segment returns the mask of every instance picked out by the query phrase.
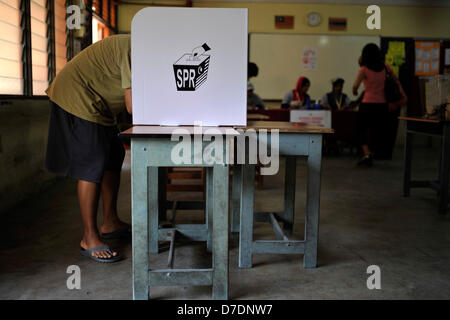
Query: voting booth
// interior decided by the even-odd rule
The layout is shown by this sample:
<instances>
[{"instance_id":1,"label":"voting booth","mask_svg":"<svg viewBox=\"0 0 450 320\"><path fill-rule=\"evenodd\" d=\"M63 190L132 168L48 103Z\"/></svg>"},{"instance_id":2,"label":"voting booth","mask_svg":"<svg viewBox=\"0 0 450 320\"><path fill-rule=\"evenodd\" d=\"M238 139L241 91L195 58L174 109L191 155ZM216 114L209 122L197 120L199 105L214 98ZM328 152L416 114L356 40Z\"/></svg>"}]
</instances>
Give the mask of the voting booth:
<instances>
[{"instance_id":1,"label":"voting booth","mask_svg":"<svg viewBox=\"0 0 450 320\"><path fill-rule=\"evenodd\" d=\"M307 124L315 126L319 126L327 128L331 128L331 111L327 110L291 110L290 115L290 122L298 122Z\"/></svg>"},{"instance_id":2,"label":"voting booth","mask_svg":"<svg viewBox=\"0 0 450 320\"><path fill-rule=\"evenodd\" d=\"M131 38L132 50L131 62L132 66L133 125L193 125L200 122L203 126L246 125L247 69L247 9L171 8L149 8L143 9L136 14L132 22Z\"/></svg>"}]
</instances>

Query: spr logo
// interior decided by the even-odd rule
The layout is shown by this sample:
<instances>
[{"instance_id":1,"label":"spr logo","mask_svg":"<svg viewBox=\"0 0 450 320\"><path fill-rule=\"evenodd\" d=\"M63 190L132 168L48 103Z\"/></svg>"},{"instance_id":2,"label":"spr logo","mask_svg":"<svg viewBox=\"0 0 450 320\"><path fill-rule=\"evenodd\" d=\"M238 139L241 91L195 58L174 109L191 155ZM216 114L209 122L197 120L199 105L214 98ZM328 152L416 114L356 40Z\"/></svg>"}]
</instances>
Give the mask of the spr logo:
<instances>
[{"instance_id":1,"label":"spr logo","mask_svg":"<svg viewBox=\"0 0 450 320\"><path fill-rule=\"evenodd\" d=\"M173 64L174 73L176 82L177 91L194 91L202 85L207 79L208 71L210 60L210 55L206 55L205 52L209 51L210 47L205 43L203 45L193 49L191 53L186 53Z\"/></svg>"}]
</instances>

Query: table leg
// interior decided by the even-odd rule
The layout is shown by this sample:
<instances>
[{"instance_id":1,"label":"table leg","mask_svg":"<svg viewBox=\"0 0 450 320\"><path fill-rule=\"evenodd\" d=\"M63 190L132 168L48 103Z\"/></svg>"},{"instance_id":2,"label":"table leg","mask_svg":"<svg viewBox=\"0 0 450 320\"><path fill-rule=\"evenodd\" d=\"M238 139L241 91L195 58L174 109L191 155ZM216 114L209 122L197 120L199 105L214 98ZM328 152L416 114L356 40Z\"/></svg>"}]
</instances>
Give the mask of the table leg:
<instances>
[{"instance_id":1,"label":"table leg","mask_svg":"<svg viewBox=\"0 0 450 320\"><path fill-rule=\"evenodd\" d=\"M160 167L158 171L158 176L159 188L158 192L159 196L158 202L159 206L159 221L166 221L167 219L167 198L166 185L167 181L166 176L166 168L162 167Z\"/></svg>"},{"instance_id":2,"label":"table leg","mask_svg":"<svg viewBox=\"0 0 450 320\"><path fill-rule=\"evenodd\" d=\"M213 273L212 277L213 287L213 299L226 300L228 299L228 254L229 210L229 169L228 165L215 165L213 168L213 231L212 239L213 245Z\"/></svg>"},{"instance_id":3,"label":"table leg","mask_svg":"<svg viewBox=\"0 0 450 320\"><path fill-rule=\"evenodd\" d=\"M407 131L406 132L405 150L404 159L404 171L403 192L405 197L409 197L410 193L411 176L412 158L412 148L413 134Z\"/></svg>"},{"instance_id":4,"label":"table leg","mask_svg":"<svg viewBox=\"0 0 450 320\"><path fill-rule=\"evenodd\" d=\"M309 155L307 161L307 166L308 170L307 177L307 202L305 228L305 243L304 266L306 268L315 268L317 265L317 253L319 229L320 192L321 184L322 136L318 135L312 135L310 138Z\"/></svg>"},{"instance_id":5,"label":"table leg","mask_svg":"<svg viewBox=\"0 0 450 320\"><path fill-rule=\"evenodd\" d=\"M149 218L148 228L149 240L149 253L158 253L158 239L159 241L158 232L159 210L159 202L160 198L159 193L159 167L148 167L148 204L149 208L148 212Z\"/></svg>"},{"instance_id":6,"label":"table leg","mask_svg":"<svg viewBox=\"0 0 450 320\"><path fill-rule=\"evenodd\" d=\"M450 126L445 125L443 129L442 148L442 153L440 171L440 177L439 182L440 180L439 201L439 210L440 214L446 214L448 209L449 199L449 193L450 159Z\"/></svg>"},{"instance_id":7,"label":"table leg","mask_svg":"<svg viewBox=\"0 0 450 320\"><path fill-rule=\"evenodd\" d=\"M284 210L283 217L284 219L283 230L289 234L292 234L293 230L294 219L295 209L295 201L296 179L296 156L286 156L285 177L284 202Z\"/></svg>"},{"instance_id":8,"label":"table leg","mask_svg":"<svg viewBox=\"0 0 450 320\"><path fill-rule=\"evenodd\" d=\"M206 173L206 193L205 214L205 218L207 229L207 251L210 252L212 251L212 241L213 219L213 167L205 167Z\"/></svg>"},{"instance_id":9,"label":"table leg","mask_svg":"<svg viewBox=\"0 0 450 320\"><path fill-rule=\"evenodd\" d=\"M133 279L133 299L138 300L147 300L149 296L149 273L148 248L149 244L148 237L148 213L147 190L148 182L147 167L143 165L146 152L134 147L132 142L132 162L131 166L132 170L132 220L132 257Z\"/></svg>"},{"instance_id":10,"label":"table leg","mask_svg":"<svg viewBox=\"0 0 450 320\"><path fill-rule=\"evenodd\" d=\"M231 233L239 233L240 216L240 197L241 191L242 169L242 164L236 164L233 166L232 197L232 206L231 229Z\"/></svg>"},{"instance_id":11,"label":"table leg","mask_svg":"<svg viewBox=\"0 0 450 320\"><path fill-rule=\"evenodd\" d=\"M239 248L239 268L252 268L252 255L253 233L254 211L254 188L255 166L254 164L246 164L242 166L242 177L240 201L240 225Z\"/></svg>"}]
</instances>

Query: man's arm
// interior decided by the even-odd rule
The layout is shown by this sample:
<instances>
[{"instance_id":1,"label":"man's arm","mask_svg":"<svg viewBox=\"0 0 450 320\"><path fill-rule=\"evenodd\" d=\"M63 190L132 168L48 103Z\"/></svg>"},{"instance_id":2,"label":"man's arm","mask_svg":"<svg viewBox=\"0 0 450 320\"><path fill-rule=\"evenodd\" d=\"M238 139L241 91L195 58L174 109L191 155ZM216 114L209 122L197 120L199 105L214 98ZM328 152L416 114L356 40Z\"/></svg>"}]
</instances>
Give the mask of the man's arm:
<instances>
[{"instance_id":1,"label":"man's arm","mask_svg":"<svg viewBox=\"0 0 450 320\"><path fill-rule=\"evenodd\" d=\"M127 88L126 90L125 88L125 101L127 112L130 114L132 114L132 101L131 88Z\"/></svg>"}]
</instances>

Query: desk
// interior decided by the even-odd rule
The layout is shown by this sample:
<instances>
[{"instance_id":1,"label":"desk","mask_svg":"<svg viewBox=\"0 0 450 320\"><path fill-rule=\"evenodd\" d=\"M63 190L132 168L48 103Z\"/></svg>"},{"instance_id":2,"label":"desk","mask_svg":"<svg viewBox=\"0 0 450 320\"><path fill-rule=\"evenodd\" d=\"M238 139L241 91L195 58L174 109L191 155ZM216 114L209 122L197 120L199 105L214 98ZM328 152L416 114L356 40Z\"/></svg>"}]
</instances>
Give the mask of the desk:
<instances>
[{"instance_id":1,"label":"desk","mask_svg":"<svg viewBox=\"0 0 450 320\"><path fill-rule=\"evenodd\" d=\"M197 133L193 127L134 126L120 134L131 139L132 224L133 299L149 299L149 286L212 285L213 299L228 299L228 183L229 165L216 163L217 155L208 159L203 157L205 148L211 143L203 141L197 149L195 143L190 145L191 149L189 163L175 163L172 158L172 151L179 141L172 141L171 137L174 130L184 130L191 139L196 135L208 135L206 130L215 129L224 140L222 157L229 149L230 138L238 134L234 129L221 127L217 128L205 127ZM158 218L161 202L161 170L165 167L206 167L206 225L176 225L172 228L158 228ZM158 240L170 240L169 265L173 265L173 253L175 238L177 232L191 240L206 241L212 248L212 268L202 269L170 269L149 270L149 253L158 253ZM196 163L196 156L201 155L201 163Z\"/></svg>"},{"instance_id":2,"label":"desk","mask_svg":"<svg viewBox=\"0 0 450 320\"><path fill-rule=\"evenodd\" d=\"M436 191L438 195L439 207L439 214L446 214L448 210L448 205L450 200L449 195L450 156L450 121L440 120L430 120L421 118L409 117L399 117L400 120L406 120L406 135L404 163L404 178L403 191L405 197L409 197L411 188L430 188ZM412 143L414 134L442 137L442 147L438 179L430 181L417 181L411 180L412 150Z\"/></svg>"},{"instance_id":3,"label":"desk","mask_svg":"<svg viewBox=\"0 0 450 320\"><path fill-rule=\"evenodd\" d=\"M232 231L239 229L239 268L252 268L252 254L304 254L304 268L313 268L317 266L317 250L319 221L322 145L322 135L326 133L332 133L333 129L309 126L297 123L268 121L248 122L247 129L279 129L279 154L286 156L285 188L284 197L284 210L280 212L272 212L254 213L254 184L255 164L249 164L235 165L237 170L233 179L232 198ZM288 239L284 232L292 233L293 229L295 208L296 160L298 156L306 156L308 172L307 181L307 201L305 231L305 237L303 241L293 240ZM271 222L278 240L253 240L253 220ZM283 230L280 226L279 222L283 222Z\"/></svg>"},{"instance_id":4,"label":"desk","mask_svg":"<svg viewBox=\"0 0 450 320\"><path fill-rule=\"evenodd\" d=\"M255 113L248 113L247 116L247 120L251 121L254 120L268 120L271 118L267 115Z\"/></svg>"},{"instance_id":5,"label":"desk","mask_svg":"<svg viewBox=\"0 0 450 320\"><path fill-rule=\"evenodd\" d=\"M269 109L257 110L248 110L247 113L248 115L253 114L260 114L268 116L270 121L289 121L290 119L290 109L286 108L287 109L277 108L267 108Z\"/></svg>"}]
</instances>

